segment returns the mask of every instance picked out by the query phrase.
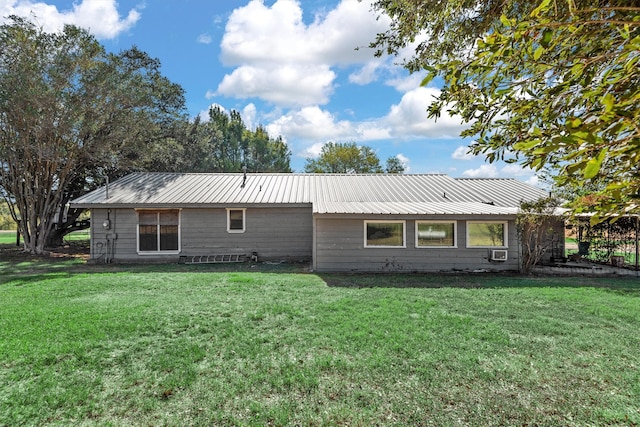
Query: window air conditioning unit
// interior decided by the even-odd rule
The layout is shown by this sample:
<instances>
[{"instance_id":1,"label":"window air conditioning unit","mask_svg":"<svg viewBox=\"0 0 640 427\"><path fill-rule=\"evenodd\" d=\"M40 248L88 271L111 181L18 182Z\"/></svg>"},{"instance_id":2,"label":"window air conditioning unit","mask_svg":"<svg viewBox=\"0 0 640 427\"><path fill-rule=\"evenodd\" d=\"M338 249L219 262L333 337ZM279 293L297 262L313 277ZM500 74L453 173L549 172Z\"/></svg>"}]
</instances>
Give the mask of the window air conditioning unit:
<instances>
[{"instance_id":1,"label":"window air conditioning unit","mask_svg":"<svg viewBox=\"0 0 640 427\"><path fill-rule=\"evenodd\" d=\"M491 260L496 261L505 261L507 260L508 252L507 250L492 250L491 253Z\"/></svg>"}]
</instances>

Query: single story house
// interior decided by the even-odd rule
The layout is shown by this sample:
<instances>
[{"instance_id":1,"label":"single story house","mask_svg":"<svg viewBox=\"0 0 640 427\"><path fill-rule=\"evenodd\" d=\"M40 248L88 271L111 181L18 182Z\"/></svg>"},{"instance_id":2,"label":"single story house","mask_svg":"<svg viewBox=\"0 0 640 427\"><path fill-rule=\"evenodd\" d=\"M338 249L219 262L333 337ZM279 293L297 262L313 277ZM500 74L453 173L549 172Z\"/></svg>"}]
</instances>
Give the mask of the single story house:
<instances>
[{"instance_id":1,"label":"single story house","mask_svg":"<svg viewBox=\"0 0 640 427\"><path fill-rule=\"evenodd\" d=\"M107 262L182 261L190 262L240 259L246 257L267 261L291 260L310 261L314 271L439 271L518 270L520 248L516 228L516 215L521 201L531 201L547 196L545 191L514 179L459 179L440 174L297 174L275 173L254 174L230 173L134 173L72 201L71 207L91 210L91 260Z\"/></svg>"}]
</instances>

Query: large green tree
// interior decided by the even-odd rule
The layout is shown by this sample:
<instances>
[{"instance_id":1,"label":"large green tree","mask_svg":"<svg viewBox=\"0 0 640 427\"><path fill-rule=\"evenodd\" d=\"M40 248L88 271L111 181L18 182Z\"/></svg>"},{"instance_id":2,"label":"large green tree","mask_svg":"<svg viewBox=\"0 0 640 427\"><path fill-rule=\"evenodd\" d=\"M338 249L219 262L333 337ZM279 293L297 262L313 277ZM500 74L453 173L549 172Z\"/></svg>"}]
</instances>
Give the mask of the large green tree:
<instances>
[{"instance_id":1,"label":"large green tree","mask_svg":"<svg viewBox=\"0 0 640 427\"><path fill-rule=\"evenodd\" d=\"M238 172L244 169L253 172L291 172L290 161L291 151L281 137L272 138L263 126L259 126L254 130L249 129L242 120L240 113L234 110L228 113L219 106L212 106L206 121L198 117L191 121L185 120L175 133L176 137L151 153L150 161L146 166L147 170L181 172Z\"/></svg>"},{"instance_id":2,"label":"large green tree","mask_svg":"<svg viewBox=\"0 0 640 427\"><path fill-rule=\"evenodd\" d=\"M471 125L462 135L475 138L471 152L485 155L489 161L505 159L539 171L547 170L561 187L598 189L574 205L579 210L591 210L602 216L640 212L640 8L635 0L545 0L533 2L518 0L449 0L378 0L374 6L391 17L392 23L388 32L380 34L372 46L393 55L418 40L414 54L405 64L412 71L425 70L429 73L423 85L438 77L444 82L441 96L430 106L429 115L437 117L445 111L459 115Z\"/></svg>"},{"instance_id":3,"label":"large green tree","mask_svg":"<svg viewBox=\"0 0 640 427\"><path fill-rule=\"evenodd\" d=\"M380 163L380 159L372 148L365 146L358 146L355 142L341 143L328 142L321 148L321 152L317 159L307 158L304 168L304 171L308 173L381 173L385 171ZM395 173L400 174L404 172L404 167L397 158L393 157L387 160L387 173Z\"/></svg>"},{"instance_id":4,"label":"large green tree","mask_svg":"<svg viewBox=\"0 0 640 427\"><path fill-rule=\"evenodd\" d=\"M65 215L65 204L71 199L102 183L106 176L115 177L131 169L139 169L148 160L146 156L165 141L172 122L185 116L183 89L161 76L159 62L135 48L116 54L109 53L86 31L70 25L57 33L48 33L24 19L13 17L0 28L0 193L8 201L13 219L20 219L19 230L23 237L24 249L32 253L42 253L54 234L68 232L80 211L70 211Z\"/></svg>"}]
</instances>

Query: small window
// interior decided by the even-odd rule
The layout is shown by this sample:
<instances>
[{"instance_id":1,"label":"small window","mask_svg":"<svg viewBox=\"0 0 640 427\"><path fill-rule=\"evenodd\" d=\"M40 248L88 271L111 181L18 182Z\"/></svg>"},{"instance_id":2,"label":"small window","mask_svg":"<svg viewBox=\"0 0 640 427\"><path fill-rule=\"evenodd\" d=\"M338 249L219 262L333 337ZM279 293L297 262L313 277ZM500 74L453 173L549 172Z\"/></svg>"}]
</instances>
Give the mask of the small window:
<instances>
[{"instance_id":1,"label":"small window","mask_svg":"<svg viewBox=\"0 0 640 427\"><path fill-rule=\"evenodd\" d=\"M405 221L365 221L365 247L405 247Z\"/></svg>"},{"instance_id":2,"label":"small window","mask_svg":"<svg viewBox=\"0 0 640 427\"><path fill-rule=\"evenodd\" d=\"M163 210L157 211L146 210L138 212L138 251L142 253L167 252L178 252L180 244L179 227L179 210Z\"/></svg>"},{"instance_id":3,"label":"small window","mask_svg":"<svg viewBox=\"0 0 640 427\"><path fill-rule=\"evenodd\" d=\"M498 247L507 248L507 222L475 221L471 221L467 223L467 247Z\"/></svg>"},{"instance_id":4,"label":"small window","mask_svg":"<svg viewBox=\"0 0 640 427\"><path fill-rule=\"evenodd\" d=\"M416 247L456 247L456 221L416 221Z\"/></svg>"},{"instance_id":5,"label":"small window","mask_svg":"<svg viewBox=\"0 0 640 427\"><path fill-rule=\"evenodd\" d=\"M241 233L245 232L245 209L227 209L227 231L230 233Z\"/></svg>"}]
</instances>

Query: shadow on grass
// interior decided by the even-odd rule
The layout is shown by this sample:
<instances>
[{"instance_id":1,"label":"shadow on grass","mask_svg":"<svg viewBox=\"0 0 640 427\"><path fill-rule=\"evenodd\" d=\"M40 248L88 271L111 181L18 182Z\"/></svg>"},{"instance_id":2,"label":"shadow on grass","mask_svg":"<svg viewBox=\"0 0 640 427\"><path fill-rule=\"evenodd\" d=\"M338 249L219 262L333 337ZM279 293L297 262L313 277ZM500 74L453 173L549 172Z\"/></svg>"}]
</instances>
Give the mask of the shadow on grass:
<instances>
[{"instance_id":1,"label":"shadow on grass","mask_svg":"<svg viewBox=\"0 0 640 427\"><path fill-rule=\"evenodd\" d=\"M458 273L382 273L378 274L352 273L329 273L317 274L330 287L366 288L380 287L393 288L459 288L478 289L507 288L584 287L607 288L620 293L640 296L640 280L632 277L616 277L556 276L525 276L514 273Z\"/></svg>"},{"instance_id":2,"label":"shadow on grass","mask_svg":"<svg viewBox=\"0 0 640 427\"><path fill-rule=\"evenodd\" d=\"M13 246L0 245L0 284L11 283L17 285L22 285L47 279L70 277L77 274L122 273L210 273L247 272L285 274L310 274L310 265L306 263L270 263L266 262L254 263L202 264L155 263L137 264L100 264L88 263L84 253L71 253L55 251L43 256L26 254ZM505 273L467 273L457 272L455 273L314 273L330 287L357 288L465 288L470 289L552 287L583 287L606 288L614 292L626 295L640 296L640 280L634 277L576 276L523 276L513 272Z\"/></svg>"}]
</instances>

